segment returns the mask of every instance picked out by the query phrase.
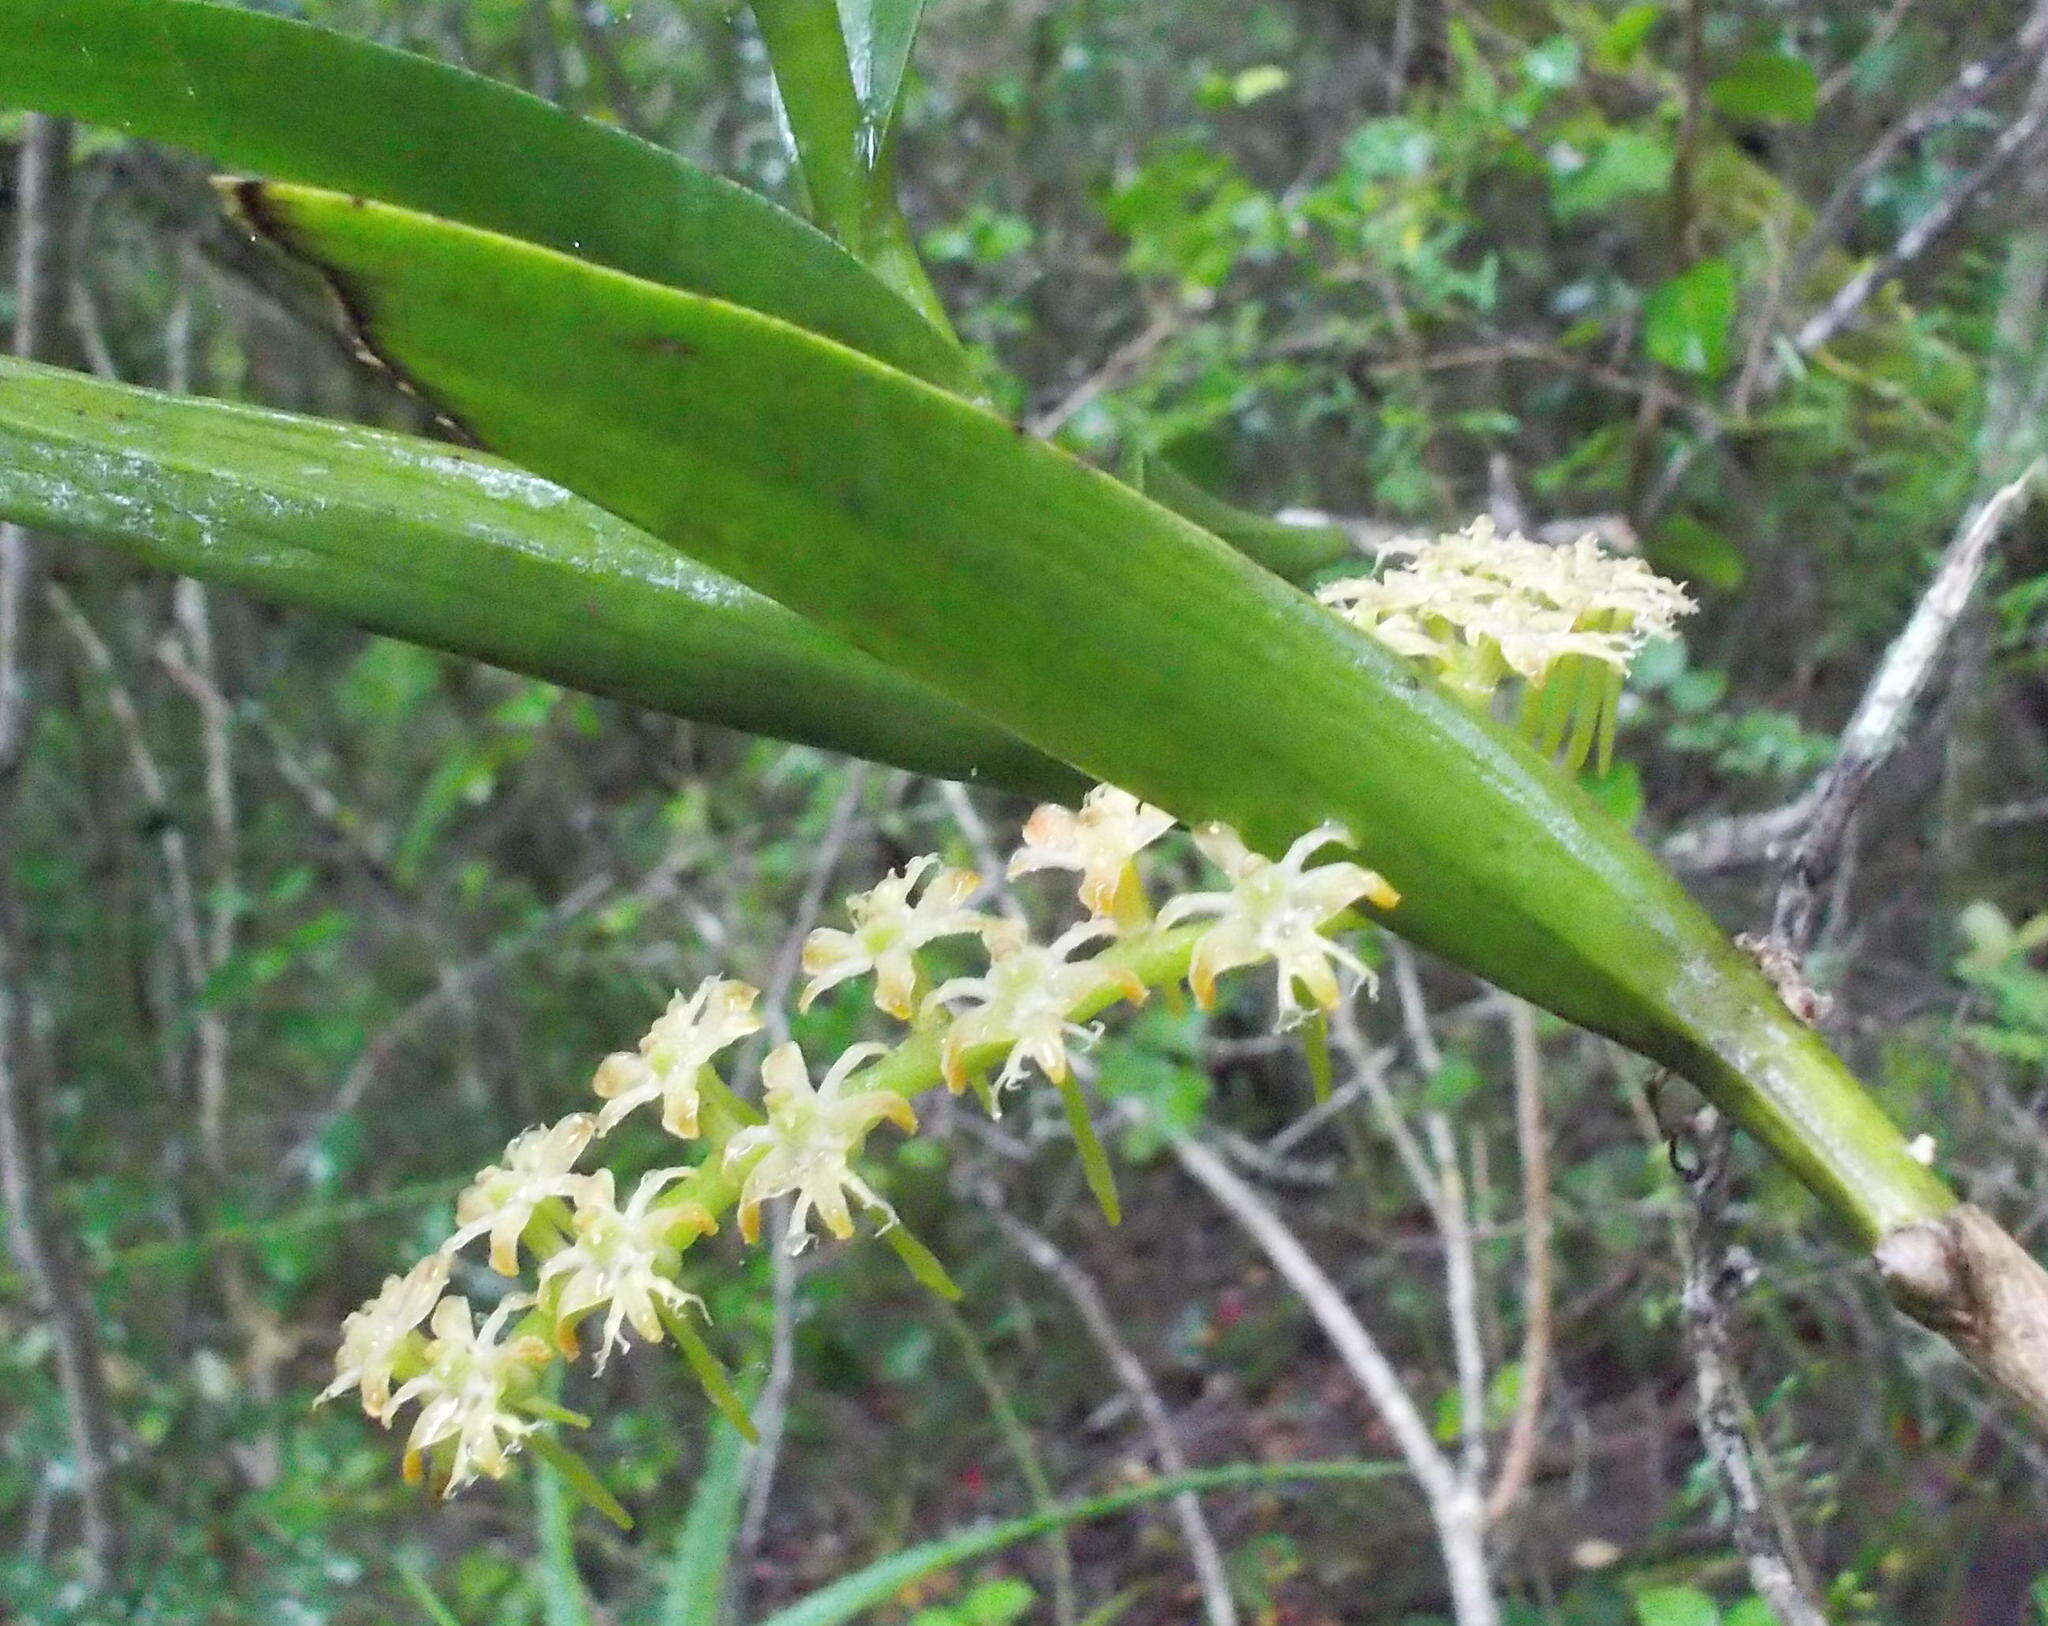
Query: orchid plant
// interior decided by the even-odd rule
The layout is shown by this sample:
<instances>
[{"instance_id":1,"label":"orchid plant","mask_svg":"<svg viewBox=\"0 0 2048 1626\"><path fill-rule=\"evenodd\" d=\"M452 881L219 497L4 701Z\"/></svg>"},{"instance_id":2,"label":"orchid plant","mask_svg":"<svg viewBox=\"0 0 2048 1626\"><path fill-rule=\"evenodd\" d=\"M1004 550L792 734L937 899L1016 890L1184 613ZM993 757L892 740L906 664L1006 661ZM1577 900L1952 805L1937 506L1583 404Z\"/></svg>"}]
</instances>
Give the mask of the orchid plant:
<instances>
[{"instance_id":1,"label":"orchid plant","mask_svg":"<svg viewBox=\"0 0 2048 1626\"><path fill-rule=\"evenodd\" d=\"M1569 771L1612 752L1627 661L1688 607L1683 591L1587 541L1554 550L1487 528L1395 546L1377 573L1313 587L1356 557L1342 531L1261 520L1173 479L1122 482L995 413L987 366L958 342L894 200L892 126L920 0L754 0L810 221L631 137L452 68L255 10L191 0L0 0L0 101L196 149L241 172L219 182L224 205L255 239L324 280L350 338L467 447L133 389L22 361L0 360L0 520L124 549L150 562L595 693L1046 800L1010 868L1075 872L1086 919L1036 936L975 910L976 880L931 855L882 880L808 946L806 999L862 976L899 1032L824 1062L781 1045L761 1065L759 1109L718 1068L764 1021L751 987L712 978L595 1069L592 1110L521 1135L463 1196L450 1248L485 1244L494 1272L526 1281L478 1320L442 1252L394 1280L347 1325L336 1381L382 1420L415 1403L408 1460L443 1487L501 1472L513 1451L559 1452L545 1373L572 1350L672 1337L722 1408L738 1410L676 1273L729 1211L751 1237L769 1199L793 1196L791 1241L853 1229L858 1208L926 1281L945 1279L856 1166L876 1126L916 1127L912 1098L935 1085L977 1089L991 1111L1034 1071L1063 1091L1096 1195L1115 1205L1072 1068L1096 1018L1183 979L1205 1003L1227 972L1274 964L1280 1017L1305 1032L1365 966L1337 937L1367 910L1429 949L1686 1077L1798 1177L1874 1261L1893 1297L2048 1427L2048 1274L1940 1178L1769 980ZM627 1197L586 1157L644 1105L691 1157L643 1179ZM1191 830L1222 884L1152 904L1137 863L1174 820ZM979 943L984 968L926 986L932 943Z\"/></svg>"}]
</instances>

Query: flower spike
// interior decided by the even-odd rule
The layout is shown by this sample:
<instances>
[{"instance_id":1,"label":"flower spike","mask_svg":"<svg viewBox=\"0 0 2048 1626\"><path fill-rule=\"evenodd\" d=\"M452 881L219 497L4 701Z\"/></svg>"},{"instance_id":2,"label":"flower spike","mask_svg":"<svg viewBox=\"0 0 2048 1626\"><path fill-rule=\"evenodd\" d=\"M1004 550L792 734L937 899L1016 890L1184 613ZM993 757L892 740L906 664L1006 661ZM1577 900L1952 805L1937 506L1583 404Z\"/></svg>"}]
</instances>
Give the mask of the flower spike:
<instances>
[{"instance_id":1,"label":"flower spike","mask_svg":"<svg viewBox=\"0 0 2048 1626\"><path fill-rule=\"evenodd\" d=\"M818 995L837 984L872 971L876 978L874 1002L884 1012L906 1022L914 1012L917 979L916 950L935 939L985 931L991 919L964 906L982 884L972 871L941 866L938 856L926 853L890 875L867 892L849 898L846 905L854 925L850 932L825 927L812 932L803 947L802 965L809 978L800 997L799 1010L807 1010ZM921 882L924 890L912 900Z\"/></svg>"},{"instance_id":2,"label":"flower spike","mask_svg":"<svg viewBox=\"0 0 2048 1626\"><path fill-rule=\"evenodd\" d=\"M1024 843L1008 863L1009 878L1044 869L1074 869L1082 874L1078 896L1097 918L1123 918L1121 893L1134 883L1129 879L1138 854L1173 827L1173 816L1116 787L1104 783L1089 792L1077 813L1054 803L1038 807L1023 826Z\"/></svg>"},{"instance_id":3,"label":"flower spike","mask_svg":"<svg viewBox=\"0 0 2048 1626\"><path fill-rule=\"evenodd\" d=\"M451 1254L478 1236L489 1234L491 1265L502 1275L518 1274L518 1244L543 1202L572 1194L580 1177L570 1171L598 1130L600 1120L584 1113L569 1115L555 1124L525 1131L508 1144L501 1163L483 1169L457 1199L458 1228L442 1247Z\"/></svg>"},{"instance_id":4,"label":"flower spike","mask_svg":"<svg viewBox=\"0 0 2048 1626\"><path fill-rule=\"evenodd\" d=\"M1322 1009L1334 1008L1341 997L1334 967L1340 964L1370 984L1371 971L1347 948L1322 935L1321 926L1362 897L1382 909L1398 903L1398 893L1379 875L1351 862L1339 862L1306 869L1307 860L1324 846L1351 841L1343 827L1327 822L1296 840L1278 862L1251 851L1234 831L1215 823L1195 832L1196 844L1230 879L1229 891L1187 894L1168 903L1159 916L1163 927L1200 914L1216 917L1195 947L1188 977L1199 1005L1206 1009L1214 1003L1216 976L1227 970L1271 959L1277 963L1282 1026L1293 1026L1307 1015L1295 995L1298 983Z\"/></svg>"},{"instance_id":5,"label":"flower spike","mask_svg":"<svg viewBox=\"0 0 2048 1626\"><path fill-rule=\"evenodd\" d=\"M697 1135L700 1106L700 1075L720 1051L761 1029L762 1019L755 1008L759 990L742 982L714 977L705 979L687 1000L679 991L640 1042L637 1052L615 1052L600 1065L594 1080L595 1093L608 1102L598 1115L599 1132L608 1133L622 1118L645 1102L661 1100L663 1128L683 1139Z\"/></svg>"},{"instance_id":6,"label":"flower spike","mask_svg":"<svg viewBox=\"0 0 2048 1626\"><path fill-rule=\"evenodd\" d=\"M760 1206L775 1196L795 1192L785 1245L790 1253L800 1252L809 1240L808 1220L813 1210L831 1234L843 1241L853 1233L848 1193L893 1223L893 1211L850 1166L870 1130L885 1118L911 1133L918 1127L915 1113L903 1096L880 1090L846 1093L851 1073L887 1048L876 1044L856 1044L837 1059L814 1089L799 1046L787 1042L771 1052L762 1068L767 1123L743 1129L733 1136L724 1155L727 1169L746 1169L738 1206L741 1233L751 1242L758 1238Z\"/></svg>"}]
</instances>

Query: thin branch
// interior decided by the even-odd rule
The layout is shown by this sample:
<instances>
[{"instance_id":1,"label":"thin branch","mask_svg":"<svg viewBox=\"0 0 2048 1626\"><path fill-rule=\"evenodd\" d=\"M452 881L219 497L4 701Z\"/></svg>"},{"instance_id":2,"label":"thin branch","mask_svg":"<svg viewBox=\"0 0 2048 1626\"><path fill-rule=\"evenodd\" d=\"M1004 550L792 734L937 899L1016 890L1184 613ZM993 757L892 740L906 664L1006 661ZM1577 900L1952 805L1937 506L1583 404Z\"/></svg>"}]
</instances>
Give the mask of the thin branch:
<instances>
[{"instance_id":1,"label":"thin branch","mask_svg":"<svg viewBox=\"0 0 2048 1626\"><path fill-rule=\"evenodd\" d=\"M121 1572L126 1538L114 1493L115 1427L106 1387L96 1314L67 1236L57 1223L48 1177L40 1094L18 1042L26 1024L22 935L7 877L12 867L7 842L18 826L14 804L33 722L24 641L29 629L26 611L37 561L30 534L11 525L0 527L0 1198L5 1202L10 1250L52 1332L58 1381L71 1440L88 1579L96 1587L110 1584ZM33 359L50 354L67 286L72 125L64 120L30 114L24 126L18 177L15 354Z\"/></svg>"},{"instance_id":2,"label":"thin branch","mask_svg":"<svg viewBox=\"0 0 2048 1626\"><path fill-rule=\"evenodd\" d=\"M1877 289L1907 270L1935 245L1996 179L2032 144L2048 119L2048 56L2044 56L2019 115L2004 129L1981 160L1954 183L1899 238L1892 247L1847 282L1825 306L1798 329L1791 342L1796 353L1806 357L1833 339L1854 317Z\"/></svg>"},{"instance_id":3,"label":"thin branch","mask_svg":"<svg viewBox=\"0 0 2048 1626\"><path fill-rule=\"evenodd\" d=\"M1024 1257L1053 1280L1073 1306L1087 1332L1093 1338L1144 1427L1162 1475L1178 1475L1190 1468L1163 1400L1139 1358L1119 1332L1116 1319L1091 1276L1044 1235L1008 1211L994 1182L982 1182L979 1193L998 1229ZM1189 1553L1211 1626L1235 1626L1238 1617L1221 1551L1197 1496L1185 1492L1170 1503Z\"/></svg>"},{"instance_id":4,"label":"thin branch","mask_svg":"<svg viewBox=\"0 0 2048 1626\"><path fill-rule=\"evenodd\" d=\"M1754 1268L1745 1252L1730 1245L1725 1217L1732 1146L1726 1121L1710 1107L1701 1108L1690 1131L1673 1140L1673 1158L1689 1194L1682 1223L1684 1282L1681 1300L1688 1351L1694 1371L1695 1414L1702 1441L1729 1499L1736 1544L1743 1554L1750 1582L1783 1626L1826 1626L1817 1588L1803 1558L1790 1519L1772 1490L1761 1440L1754 1439L1741 1389L1726 1313L1728 1301L1748 1283Z\"/></svg>"},{"instance_id":5,"label":"thin branch","mask_svg":"<svg viewBox=\"0 0 2048 1626\"><path fill-rule=\"evenodd\" d=\"M1485 1521L1481 1492L1466 1482L1440 1448L1395 1368L1335 1284L1271 1207L1214 1152L1194 1139L1174 1135L1167 1143L1184 1170L1240 1225L1302 1301L1378 1413L1421 1490L1436 1530L1448 1577L1456 1626L1497 1626L1500 1618L1485 1547Z\"/></svg>"},{"instance_id":6,"label":"thin branch","mask_svg":"<svg viewBox=\"0 0 2048 1626\"><path fill-rule=\"evenodd\" d=\"M1551 1216L1548 1136L1543 1103L1542 1059L1532 1008L1518 1000L1509 1007L1508 1024L1513 1061L1518 1155L1521 1167L1524 1220L1524 1332L1519 1393L1497 1475L1487 1501L1488 1522L1498 1521L1522 1498L1532 1480L1539 1445L1551 1347L1554 1264L1551 1248Z\"/></svg>"},{"instance_id":7,"label":"thin branch","mask_svg":"<svg viewBox=\"0 0 2048 1626\"><path fill-rule=\"evenodd\" d=\"M1851 816L1866 784L1896 749L1964 611L1982 577L1991 543L2025 500L2039 465L1982 501L1959 529L1904 630L1889 648L1843 735L1837 757L1815 787L1801 837L1773 907L1772 940L1796 955L1803 954L1813 940L1821 891L1834 873Z\"/></svg>"},{"instance_id":8,"label":"thin branch","mask_svg":"<svg viewBox=\"0 0 2048 1626\"><path fill-rule=\"evenodd\" d=\"M795 1376L794 1346L798 1263L779 1242L787 1199L772 1204L768 1231L776 1240L771 1250L772 1323L768 1370L752 1412L758 1438L748 1453L748 1486L730 1570L736 1585L743 1585L763 1540L786 1429L789 1399ZM789 1040L788 1005L801 965L803 943L817 923L830 884L855 828L867 784L866 764L856 762L848 772L788 932L776 957L762 1003L767 1038L778 1044ZM760 1044L750 1047L750 1061L758 1061Z\"/></svg>"}]
</instances>

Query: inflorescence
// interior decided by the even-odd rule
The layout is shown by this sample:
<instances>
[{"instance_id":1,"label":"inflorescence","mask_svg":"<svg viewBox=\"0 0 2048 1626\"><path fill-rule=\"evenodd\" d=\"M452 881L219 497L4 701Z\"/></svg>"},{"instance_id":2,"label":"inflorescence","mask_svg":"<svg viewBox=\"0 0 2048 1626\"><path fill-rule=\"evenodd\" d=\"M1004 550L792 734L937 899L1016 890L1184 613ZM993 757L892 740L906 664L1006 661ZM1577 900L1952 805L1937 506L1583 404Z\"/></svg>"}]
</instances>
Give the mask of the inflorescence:
<instances>
[{"instance_id":1,"label":"inflorescence","mask_svg":"<svg viewBox=\"0 0 2048 1626\"><path fill-rule=\"evenodd\" d=\"M1508 682L1523 687L1519 725L1546 754L1563 750L1567 766L1575 769L1596 751L1603 772L1610 757L1624 671L1649 640L1669 634L1677 620L1695 607L1682 587L1657 575L1640 559L1609 553L1590 535L1556 548L1515 534L1503 535L1483 516L1461 532L1391 543L1382 556L1396 562L1377 575L1330 582L1318 596L1346 620L1437 675L1453 693L1482 707Z\"/></svg>"},{"instance_id":2,"label":"inflorescence","mask_svg":"<svg viewBox=\"0 0 2048 1626\"><path fill-rule=\"evenodd\" d=\"M944 1272L855 1166L875 1128L918 1129L912 1097L934 1086L974 1091L991 1112L1034 1072L1062 1091L1092 1185L1113 1213L1114 1192L1069 1060L1100 1031L1092 1018L1184 980L1206 1009L1222 973L1271 961L1278 969L1280 1019L1290 1026L1339 1001L1339 970L1370 976L1356 954L1328 934L1364 922L1354 906L1394 907L1398 895L1382 876L1345 859L1315 860L1349 835L1326 823L1269 860L1219 824L1195 831L1196 845L1223 873L1220 889L1180 895L1154 913L1137 861L1175 822L1122 790L1101 785L1075 810L1046 806L1033 815L1007 873L1074 870L1088 918L1041 942L1018 921L975 909L983 879L926 854L845 903L850 929L820 928L805 943L800 1010L841 982L870 977L875 1007L906 1026L894 1044L855 1043L818 1074L796 1043L775 1045L761 1063L758 1111L720 1077L721 1061L765 1026L756 988L715 975L671 1002L633 1049L605 1057L592 1080L597 1107L521 1133L458 1197L456 1228L441 1247L347 1318L329 1397L356 1390L368 1415L385 1425L416 1404L405 1455L407 1475L450 1492L478 1476L499 1477L522 1446L545 1454L604 1506L590 1475L553 1437L552 1425L584 1421L547 1398L549 1369L589 1349L598 1368L635 1340L676 1342L715 1403L744 1430L747 1424L731 1385L697 1329L704 1305L679 1282L685 1252L733 1212L743 1239L758 1241L765 1204L791 1198L782 1246L799 1251L818 1229L846 1240L864 1211L921 1281L950 1294ZM622 1201L611 1168L578 1169L587 1153L643 1106L696 1157L645 1173ZM446 1291L456 1255L477 1243L498 1275L527 1279L479 1320L466 1297ZM934 982L920 956L929 945L953 938L980 948L983 970Z\"/></svg>"},{"instance_id":3,"label":"inflorescence","mask_svg":"<svg viewBox=\"0 0 2048 1626\"><path fill-rule=\"evenodd\" d=\"M354 1389L368 1415L385 1425L416 1404L405 1453L406 1474L450 1492L479 1476L499 1477L522 1446L544 1456L605 1512L625 1517L552 1429L585 1421L548 1398L550 1371L593 1345L597 1369L634 1340L675 1342L712 1400L743 1433L751 1429L731 1382L696 1328L704 1304L680 1284L684 1253L733 1212L744 1241L757 1242L765 1204L790 1198L783 1246L803 1249L817 1227L844 1241L862 1210L921 1282L950 1297L958 1290L855 1165L884 1121L908 1135L919 1127L912 1098L935 1086L973 1091L991 1113L1034 1072L1060 1090L1089 1184L1113 1220L1116 1190L1069 1060L1100 1033L1094 1017L1185 980L1206 1010L1224 973L1273 963L1280 1025L1310 1027L1342 998L1340 971L1369 984L1369 968L1333 935L1400 901L1383 876L1325 851L1353 843L1341 825L1323 823L1270 859L1219 823L1193 831L1194 844L1224 877L1220 889L1180 894L1153 911L1138 859L1175 825L1171 815L1103 784L1077 810L1045 805L1029 818L1007 875L1075 871L1086 919L1038 942L1019 921L977 910L983 878L925 854L846 902L847 928L819 928L804 944L799 1011L839 984L869 977L876 1009L905 1027L892 1044L854 1043L818 1074L796 1043L777 1044L760 1064L758 1110L726 1084L720 1060L765 1028L755 987L716 975L671 1001L634 1048L605 1057L591 1082L598 1107L519 1134L458 1198L455 1229L443 1245L346 1319L329 1398ZM1482 519L1461 533L1387 550L1404 564L1322 590L1327 605L1481 706L1510 678L1523 684L1523 724L1542 748L1581 762L1596 741L1605 763L1622 672L1641 647L1691 608L1684 592L1635 560L1603 554L1591 537L1561 549L1499 535ZM644 1106L694 1157L645 1173L622 1202L611 1168L578 1169L586 1153ZM482 1242L492 1271L523 1283L481 1317L447 1286L456 1255ZM932 983L923 956L935 942L978 945L984 969Z\"/></svg>"}]
</instances>

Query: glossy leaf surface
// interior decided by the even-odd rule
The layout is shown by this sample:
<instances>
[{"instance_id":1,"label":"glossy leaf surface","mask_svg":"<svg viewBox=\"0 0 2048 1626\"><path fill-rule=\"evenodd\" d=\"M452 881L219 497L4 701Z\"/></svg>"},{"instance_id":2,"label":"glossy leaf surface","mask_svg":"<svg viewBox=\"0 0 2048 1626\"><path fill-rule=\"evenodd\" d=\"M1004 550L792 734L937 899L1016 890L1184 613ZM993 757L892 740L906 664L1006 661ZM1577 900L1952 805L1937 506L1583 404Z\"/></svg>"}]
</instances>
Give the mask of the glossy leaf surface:
<instances>
[{"instance_id":1,"label":"glossy leaf surface","mask_svg":"<svg viewBox=\"0 0 2048 1626\"><path fill-rule=\"evenodd\" d=\"M637 704L954 777L980 779L1037 794L1073 796L1075 776L934 693L904 679L784 609L552 485L494 460L409 437L110 385L58 370L0 358L0 518L113 545L150 563L434 647Z\"/></svg>"},{"instance_id":2,"label":"glossy leaf surface","mask_svg":"<svg viewBox=\"0 0 2048 1626\"><path fill-rule=\"evenodd\" d=\"M1527 747L1216 538L988 413L874 362L759 316L459 226L298 189L267 189L256 211L283 244L318 264L344 288L369 340L485 439L1096 777L1121 784L1193 823L1220 818L1272 851L1323 820L1337 820L1404 896L1388 923L1505 987L1680 1069L1715 1096L1867 1236L1947 1209L1953 1196L1907 1155L1903 1139L1739 951L1621 827Z\"/></svg>"},{"instance_id":3,"label":"glossy leaf surface","mask_svg":"<svg viewBox=\"0 0 2048 1626\"><path fill-rule=\"evenodd\" d=\"M275 16L192 0L0 0L0 105L64 114L191 150L241 171L378 198L545 245L655 281L735 302L821 333L945 386L972 391L976 384L956 346L884 283L829 239L770 202L616 129L576 117L524 92L420 57Z\"/></svg>"}]
</instances>

